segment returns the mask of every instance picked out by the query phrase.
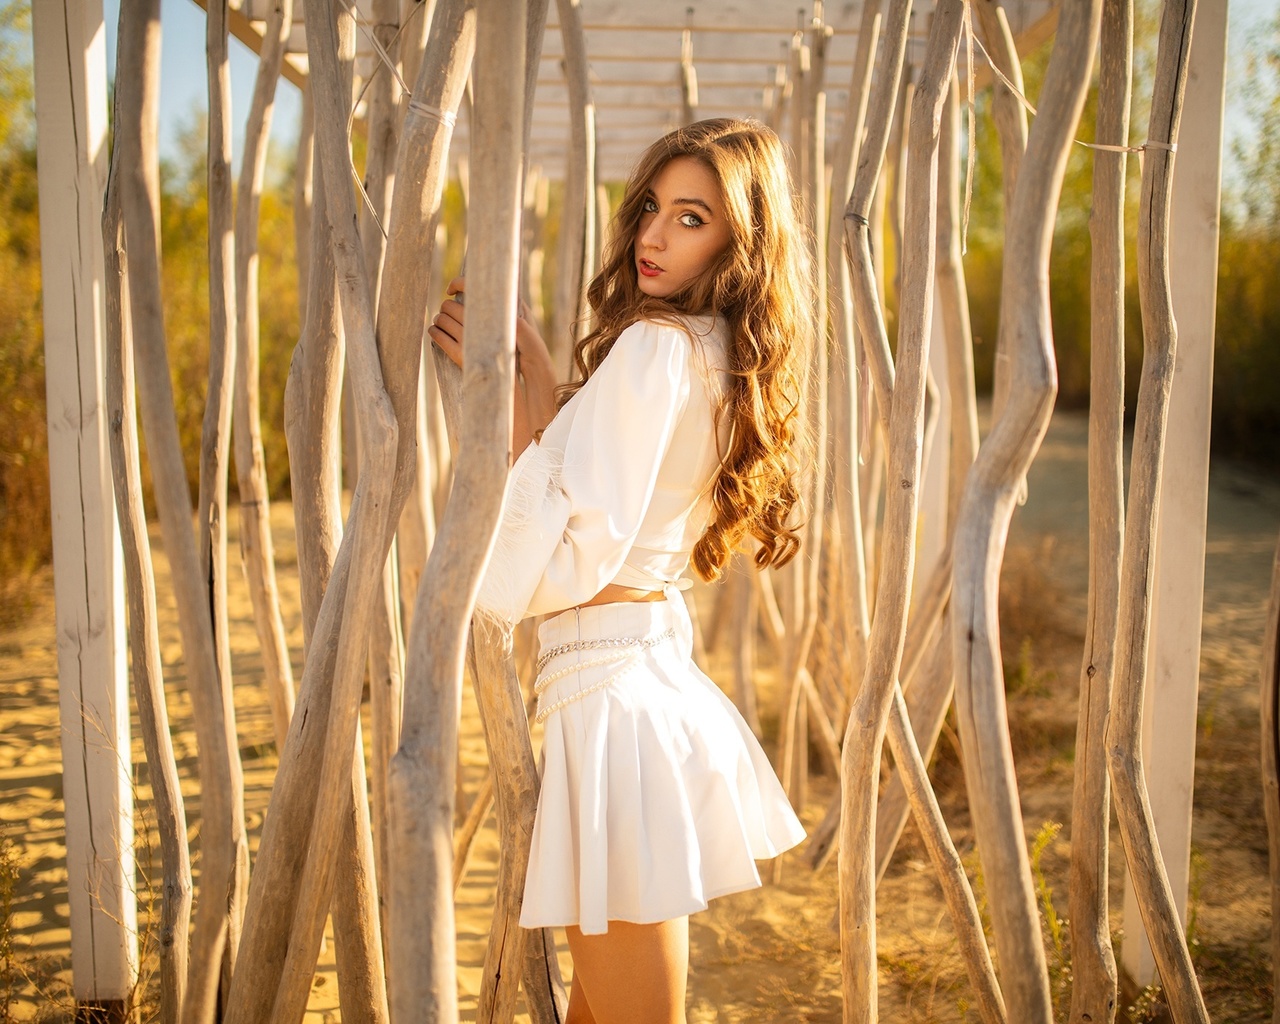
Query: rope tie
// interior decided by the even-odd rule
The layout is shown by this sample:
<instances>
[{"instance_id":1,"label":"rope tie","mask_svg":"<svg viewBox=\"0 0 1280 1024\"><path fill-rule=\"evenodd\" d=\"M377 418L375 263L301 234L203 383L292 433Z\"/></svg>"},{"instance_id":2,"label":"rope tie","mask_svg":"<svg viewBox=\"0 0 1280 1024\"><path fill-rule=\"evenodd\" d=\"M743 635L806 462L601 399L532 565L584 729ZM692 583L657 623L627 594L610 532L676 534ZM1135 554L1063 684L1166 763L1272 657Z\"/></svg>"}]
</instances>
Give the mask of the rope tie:
<instances>
[{"instance_id":1,"label":"rope tie","mask_svg":"<svg viewBox=\"0 0 1280 1024\"><path fill-rule=\"evenodd\" d=\"M1097 151L1126 154L1131 153L1140 155L1149 150L1157 150L1166 151L1172 154L1177 152L1177 141L1167 142L1149 139L1137 146L1086 142L1074 138L1075 144ZM1036 116L1038 112L1035 107L1013 84L999 68L976 36L973 39L994 74L1005 87L1023 106L1031 115ZM972 142L973 99L970 93L971 148ZM972 67L969 75L972 82Z\"/></svg>"},{"instance_id":2,"label":"rope tie","mask_svg":"<svg viewBox=\"0 0 1280 1024\"><path fill-rule=\"evenodd\" d=\"M416 98L411 98L408 105L408 109L428 119L437 121L447 129L452 130L456 124L457 116L455 112L444 110L421 101Z\"/></svg>"}]
</instances>

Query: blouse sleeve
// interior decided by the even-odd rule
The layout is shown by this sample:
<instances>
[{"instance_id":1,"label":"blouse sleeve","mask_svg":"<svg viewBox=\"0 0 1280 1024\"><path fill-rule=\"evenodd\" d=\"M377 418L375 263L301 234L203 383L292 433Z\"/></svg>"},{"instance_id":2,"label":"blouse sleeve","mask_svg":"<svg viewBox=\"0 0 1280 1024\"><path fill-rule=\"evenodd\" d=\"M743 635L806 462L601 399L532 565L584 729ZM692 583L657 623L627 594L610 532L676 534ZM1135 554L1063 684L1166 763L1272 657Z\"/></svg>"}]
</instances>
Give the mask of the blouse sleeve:
<instances>
[{"instance_id":1,"label":"blouse sleeve","mask_svg":"<svg viewBox=\"0 0 1280 1024\"><path fill-rule=\"evenodd\" d=\"M639 322L624 330L598 368L545 429L540 443L530 445L517 460L508 477L503 516L491 559L476 602L480 611L512 625L525 616L563 610L588 601L616 576L635 540L651 500L662 463L689 398L691 343L682 330L676 326Z\"/></svg>"}]
</instances>

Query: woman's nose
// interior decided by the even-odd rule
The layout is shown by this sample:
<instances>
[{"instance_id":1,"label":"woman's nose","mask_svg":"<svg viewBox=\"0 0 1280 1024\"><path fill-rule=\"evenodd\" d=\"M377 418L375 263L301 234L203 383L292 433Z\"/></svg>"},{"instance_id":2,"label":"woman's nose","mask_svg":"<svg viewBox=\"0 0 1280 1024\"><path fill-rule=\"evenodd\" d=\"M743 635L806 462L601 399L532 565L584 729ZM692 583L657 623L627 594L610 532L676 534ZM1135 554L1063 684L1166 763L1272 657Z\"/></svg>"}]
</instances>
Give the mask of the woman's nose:
<instances>
[{"instance_id":1,"label":"woman's nose","mask_svg":"<svg viewBox=\"0 0 1280 1024\"><path fill-rule=\"evenodd\" d=\"M658 217L653 217L648 223L642 227L640 234L640 241L646 248L659 249L665 248L665 234L662 228Z\"/></svg>"}]
</instances>

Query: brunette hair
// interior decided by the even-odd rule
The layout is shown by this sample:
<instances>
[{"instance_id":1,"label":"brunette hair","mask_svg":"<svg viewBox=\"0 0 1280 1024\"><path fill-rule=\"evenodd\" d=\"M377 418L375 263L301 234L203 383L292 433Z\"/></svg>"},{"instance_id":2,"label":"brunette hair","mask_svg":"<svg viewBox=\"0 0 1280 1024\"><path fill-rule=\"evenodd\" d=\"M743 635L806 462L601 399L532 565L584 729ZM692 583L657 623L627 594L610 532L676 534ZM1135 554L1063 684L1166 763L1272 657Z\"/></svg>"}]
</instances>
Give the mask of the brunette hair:
<instances>
[{"instance_id":1,"label":"brunette hair","mask_svg":"<svg viewBox=\"0 0 1280 1024\"><path fill-rule=\"evenodd\" d=\"M561 389L562 405L602 362L624 329L639 320L665 320L680 324L680 314L714 314L728 325L727 359L729 379L717 419L729 416L729 440L712 487L712 518L692 552L693 567L703 579L714 579L748 532L761 543L754 557L758 567L785 565L800 547L792 512L801 500L796 482L801 376L813 343L811 280L806 230L796 214L781 142L771 129L752 119L719 118L700 121L662 136L645 151L630 176L604 252L603 267L587 289L593 328L574 348L574 362L582 379ZM666 165L677 157L694 157L710 169L717 180L733 238L724 253L684 288L664 301L645 295L638 287L633 246L652 182Z\"/></svg>"}]
</instances>

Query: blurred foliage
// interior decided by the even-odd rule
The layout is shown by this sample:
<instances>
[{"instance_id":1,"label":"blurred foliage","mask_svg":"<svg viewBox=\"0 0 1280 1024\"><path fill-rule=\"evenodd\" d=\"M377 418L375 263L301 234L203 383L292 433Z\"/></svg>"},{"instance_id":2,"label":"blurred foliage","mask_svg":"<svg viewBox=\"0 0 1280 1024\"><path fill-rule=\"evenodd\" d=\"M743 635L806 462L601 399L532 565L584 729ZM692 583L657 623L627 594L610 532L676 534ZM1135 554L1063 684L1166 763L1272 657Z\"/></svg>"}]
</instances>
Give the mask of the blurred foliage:
<instances>
[{"instance_id":1,"label":"blurred foliage","mask_svg":"<svg viewBox=\"0 0 1280 1024\"><path fill-rule=\"evenodd\" d=\"M1248 123L1232 153L1238 177L1224 203L1219 259L1213 407L1214 445L1270 465L1280 464L1280 288L1280 111L1280 15L1278 11L1260 32L1249 38L1242 60L1244 70L1240 80Z\"/></svg>"},{"instance_id":2,"label":"blurred foliage","mask_svg":"<svg viewBox=\"0 0 1280 1024\"><path fill-rule=\"evenodd\" d=\"M1250 38L1241 59L1245 70L1237 78L1244 95L1235 98L1249 124L1224 160L1233 169L1224 186L1216 312L1212 439L1214 453L1244 457L1272 465L1280 461L1280 291L1274 285L1280 278L1280 17L1279 13ZM1061 407L1088 407L1090 338L1089 221L1092 190L1092 152L1076 145L1070 154L1052 244L1049 284ZM991 113L991 93L985 91L976 101L977 150L965 265L975 345L975 371L979 393L991 388L999 311L1003 240L1002 181L999 141ZM1143 352L1135 244L1140 198L1141 159L1130 156L1127 172L1126 311L1126 408L1131 413L1135 406ZM1158 32L1159 6L1151 0L1136 4L1134 87L1129 143L1136 146L1145 138ZM1039 96L1052 43L1023 58L1026 93L1033 104ZM1090 91L1075 137L1093 142L1097 100L1096 87Z\"/></svg>"},{"instance_id":3,"label":"blurred foliage","mask_svg":"<svg viewBox=\"0 0 1280 1024\"><path fill-rule=\"evenodd\" d=\"M0 591L0 598L9 613L20 614L25 591L17 582L50 557L51 538L44 389L43 338L40 299L40 259L31 68L29 51L30 11L28 0L5 0L0 3L0 581L16 581Z\"/></svg>"},{"instance_id":4,"label":"blurred foliage","mask_svg":"<svg viewBox=\"0 0 1280 1024\"><path fill-rule=\"evenodd\" d=\"M161 162L161 236L165 325L179 434L194 499L198 480L200 441L208 377L209 312L207 171L205 146L206 122L203 111L195 111L178 137L174 156ZM284 391L291 355L300 331L292 206L292 167L270 169L261 204L259 237L260 394L263 443L270 490L274 497L288 494L288 461L284 433ZM228 483L233 498L237 490L234 470Z\"/></svg>"}]
</instances>

